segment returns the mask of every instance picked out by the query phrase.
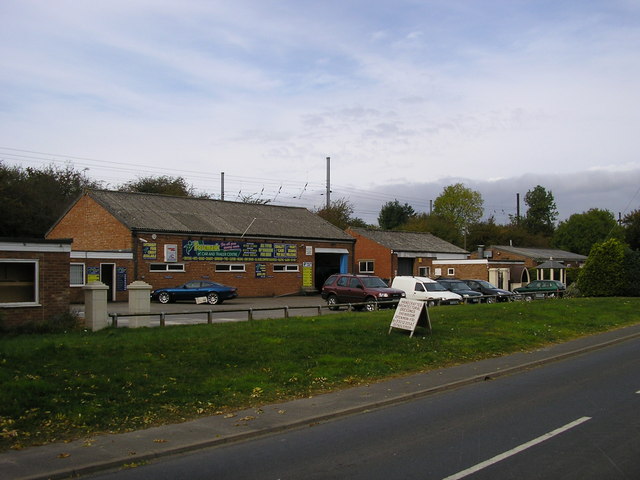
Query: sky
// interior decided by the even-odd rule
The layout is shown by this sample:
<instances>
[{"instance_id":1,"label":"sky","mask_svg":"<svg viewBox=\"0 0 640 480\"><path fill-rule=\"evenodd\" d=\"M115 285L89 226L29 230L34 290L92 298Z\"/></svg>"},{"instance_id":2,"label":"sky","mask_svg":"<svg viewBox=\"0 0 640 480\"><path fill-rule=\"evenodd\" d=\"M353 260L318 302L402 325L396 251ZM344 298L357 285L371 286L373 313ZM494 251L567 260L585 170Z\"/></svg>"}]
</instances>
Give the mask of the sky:
<instances>
[{"instance_id":1,"label":"sky","mask_svg":"<svg viewBox=\"0 0 640 480\"><path fill-rule=\"evenodd\" d=\"M347 199L356 216L374 224L383 204L397 199L424 213L446 185L459 182L482 193L486 215L503 224L516 212L516 194L520 194L523 213L525 193L540 184L554 194L561 220L594 207L607 209L618 215L640 208L640 2L636 0L322 0L236 0L232 1L202 0L48 0L3 0L0 6L0 162L29 167L70 165L110 189L145 176L181 176L198 191L221 199L236 200L249 197L277 204L319 208L326 204L326 183L330 183L330 200Z\"/></svg>"}]
</instances>

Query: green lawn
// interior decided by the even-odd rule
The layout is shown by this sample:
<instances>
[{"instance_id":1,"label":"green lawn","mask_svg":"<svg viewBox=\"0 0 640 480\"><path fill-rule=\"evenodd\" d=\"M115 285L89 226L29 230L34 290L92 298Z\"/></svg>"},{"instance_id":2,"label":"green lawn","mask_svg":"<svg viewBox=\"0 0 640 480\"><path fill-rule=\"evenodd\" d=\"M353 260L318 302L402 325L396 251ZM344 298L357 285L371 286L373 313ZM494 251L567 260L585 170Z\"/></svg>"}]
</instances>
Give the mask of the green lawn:
<instances>
[{"instance_id":1,"label":"green lawn","mask_svg":"<svg viewBox=\"0 0 640 480\"><path fill-rule=\"evenodd\" d=\"M406 331L394 330L388 334L393 309L374 313L346 312L322 316L221 324L143 329L109 329L98 332L74 332L63 334L4 336L0 338L0 450L82 437L99 432L127 431L165 423L178 422L204 415L220 414L231 410L343 388L353 385L519 351L640 322L640 298L603 298L553 300L486 305L439 306L430 310L433 332L430 336L420 327L411 339Z\"/></svg>"}]
</instances>

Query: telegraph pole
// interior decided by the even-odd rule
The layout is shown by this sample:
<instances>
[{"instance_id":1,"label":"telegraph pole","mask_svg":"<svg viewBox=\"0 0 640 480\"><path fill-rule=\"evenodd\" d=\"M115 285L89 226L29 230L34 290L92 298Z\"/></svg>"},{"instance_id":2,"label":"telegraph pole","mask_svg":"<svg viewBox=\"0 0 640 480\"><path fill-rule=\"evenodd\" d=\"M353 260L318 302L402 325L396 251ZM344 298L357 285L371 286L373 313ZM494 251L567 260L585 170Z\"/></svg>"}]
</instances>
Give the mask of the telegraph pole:
<instances>
[{"instance_id":1,"label":"telegraph pole","mask_svg":"<svg viewBox=\"0 0 640 480\"><path fill-rule=\"evenodd\" d=\"M330 195L331 191L330 186L330 157L326 157L326 209L329 209L331 205L330 202Z\"/></svg>"}]
</instances>

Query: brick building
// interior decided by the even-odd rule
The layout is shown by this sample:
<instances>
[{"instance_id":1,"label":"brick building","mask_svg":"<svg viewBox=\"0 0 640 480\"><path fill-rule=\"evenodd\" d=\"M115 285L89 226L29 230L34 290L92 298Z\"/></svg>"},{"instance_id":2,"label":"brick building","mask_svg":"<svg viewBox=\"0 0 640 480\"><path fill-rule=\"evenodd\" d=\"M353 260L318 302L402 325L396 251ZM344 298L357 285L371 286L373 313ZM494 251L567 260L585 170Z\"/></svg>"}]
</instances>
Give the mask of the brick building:
<instances>
[{"instance_id":1,"label":"brick building","mask_svg":"<svg viewBox=\"0 0 640 480\"><path fill-rule=\"evenodd\" d=\"M69 312L70 300L69 283L71 240L16 239L0 238L0 317L4 326L10 328L22 324L43 322L55 316Z\"/></svg>"},{"instance_id":2,"label":"brick building","mask_svg":"<svg viewBox=\"0 0 640 480\"><path fill-rule=\"evenodd\" d=\"M351 236L304 208L254 204L161 195L92 190L79 197L47 233L47 238L72 238L71 267L72 302L82 302L82 286L88 281L99 280L109 286L108 300L122 301L127 299L126 286L135 280L143 280L156 288L174 286L195 279L208 279L237 287L241 296L273 296L317 290L331 273L349 271L354 242Z\"/></svg>"},{"instance_id":3,"label":"brick building","mask_svg":"<svg viewBox=\"0 0 640 480\"><path fill-rule=\"evenodd\" d=\"M416 275L428 277L434 277L434 260L463 260L468 258L468 252L429 233L398 231L391 231L350 227L346 231L356 239L354 263L354 271L357 273L374 274L389 281L400 275Z\"/></svg>"}]
</instances>

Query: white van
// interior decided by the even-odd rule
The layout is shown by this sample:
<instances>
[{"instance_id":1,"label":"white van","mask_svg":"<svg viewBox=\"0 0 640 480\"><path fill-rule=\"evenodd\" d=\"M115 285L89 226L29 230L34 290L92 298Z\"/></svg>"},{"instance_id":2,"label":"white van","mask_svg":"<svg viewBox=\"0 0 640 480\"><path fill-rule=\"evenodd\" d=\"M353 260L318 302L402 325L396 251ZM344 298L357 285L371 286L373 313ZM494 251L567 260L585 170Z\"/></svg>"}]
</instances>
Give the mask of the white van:
<instances>
[{"instance_id":1,"label":"white van","mask_svg":"<svg viewBox=\"0 0 640 480\"><path fill-rule=\"evenodd\" d=\"M404 291L407 299L427 301L428 306L433 306L437 304L456 304L461 303L463 297L448 290L437 282L427 277L405 276L398 276L393 279L392 286L393 287Z\"/></svg>"}]
</instances>

